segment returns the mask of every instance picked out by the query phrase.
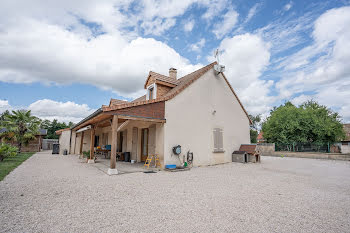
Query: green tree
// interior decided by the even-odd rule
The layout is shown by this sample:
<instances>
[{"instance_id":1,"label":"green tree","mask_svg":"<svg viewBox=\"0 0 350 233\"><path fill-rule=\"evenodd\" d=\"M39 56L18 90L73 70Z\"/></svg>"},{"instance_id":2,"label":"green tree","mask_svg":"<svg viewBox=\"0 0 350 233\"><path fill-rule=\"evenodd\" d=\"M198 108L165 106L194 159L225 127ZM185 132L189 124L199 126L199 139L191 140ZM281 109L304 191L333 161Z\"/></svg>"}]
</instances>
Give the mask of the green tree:
<instances>
[{"instance_id":1,"label":"green tree","mask_svg":"<svg viewBox=\"0 0 350 233\"><path fill-rule=\"evenodd\" d=\"M55 133L56 131L61 129L68 128L72 127L74 124L73 122L69 122L67 125L65 122L58 122L58 120L56 119L52 120L54 121L46 120L41 121L40 127L44 129L47 129L47 134L46 138L51 139L58 139L59 136Z\"/></svg>"},{"instance_id":2,"label":"green tree","mask_svg":"<svg viewBox=\"0 0 350 233\"><path fill-rule=\"evenodd\" d=\"M262 125L262 130L264 133L264 138L266 138L268 142L273 142L277 143L290 144L294 142L299 142L303 143L310 142L323 144L326 143L333 143L339 141L345 136L339 115L335 112L333 112L325 106L320 105L314 101L308 101L298 107L287 101L285 104L275 108L270 113L270 115Z\"/></svg>"},{"instance_id":3,"label":"green tree","mask_svg":"<svg viewBox=\"0 0 350 233\"><path fill-rule=\"evenodd\" d=\"M5 120L6 116L10 115L10 113L7 109L6 111L0 114L0 128L2 124L3 126L3 124Z\"/></svg>"},{"instance_id":4,"label":"green tree","mask_svg":"<svg viewBox=\"0 0 350 233\"><path fill-rule=\"evenodd\" d=\"M6 115L2 125L8 130L2 134L4 134L7 140L12 140L17 142L19 152L21 153L22 145L27 145L30 140L35 139L35 137L38 132L40 122L39 118L31 115L31 111L21 110L13 111L12 110L12 114Z\"/></svg>"},{"instance_id":5,"label":"green tree","mask_svg":"<svg viewBox=\"0 0 350 233\"><path fill-rule=\"evenodd\" d=\"M250 126L250 137L251 143L257 143L258 130L259 124L261 121L261 116L259 115L255 116L251 115L249 115L250 120L251 118L252 124Z\"/></svg>"}]
</instances>

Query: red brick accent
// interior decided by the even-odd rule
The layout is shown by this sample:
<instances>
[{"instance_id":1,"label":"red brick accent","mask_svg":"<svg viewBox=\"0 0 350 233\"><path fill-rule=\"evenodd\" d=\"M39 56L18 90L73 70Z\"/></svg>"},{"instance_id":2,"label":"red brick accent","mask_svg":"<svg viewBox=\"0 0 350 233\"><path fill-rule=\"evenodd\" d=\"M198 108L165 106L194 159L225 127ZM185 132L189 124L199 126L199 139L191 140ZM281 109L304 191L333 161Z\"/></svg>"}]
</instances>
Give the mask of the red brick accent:
<instances>
[{"instance_id":1,"label":"red brick accent","mask_svg":"<svg viewBox=\"0 0 350 233\"><path fill-rule=\"evenodd\" d=\"M112 111L108 112L108 114L114 114L132 116L149 118L164 119L165 111L165 102L163 101L164 102L159 102L143 105L136 106Z\"/></svg>"}]
</instances>

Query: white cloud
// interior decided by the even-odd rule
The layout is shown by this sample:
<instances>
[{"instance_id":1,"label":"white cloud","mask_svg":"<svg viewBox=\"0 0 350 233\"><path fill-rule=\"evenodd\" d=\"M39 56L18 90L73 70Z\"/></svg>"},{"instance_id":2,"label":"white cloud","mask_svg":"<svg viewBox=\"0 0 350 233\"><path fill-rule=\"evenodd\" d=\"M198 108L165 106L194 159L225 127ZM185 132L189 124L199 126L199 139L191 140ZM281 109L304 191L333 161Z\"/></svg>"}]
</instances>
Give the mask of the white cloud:
<instances>
[{"instance_id":1,"label":"white cloud","mask_svg":"<svg viewBox=\"0 0 350 233\"><path fill-rule=\"evenodd\" d=\"M294 105L298 106L307 101L312 100L312 97L310 96L306 96L308 95L301 94L301 95L296 97L291 100L291 101Z\"/></svg>"},{"instance_id":2,"label":"white cloud","mask_svg":"<svg viewBox=\"0 0 350 233\"><path fill-rule=\"evenodd\" d=\"M223 18L222 22L221 20L213 26L213 32L216 36L216 37L220 39L228 33L232 31L237 22L239 14L234 10L232 9L228 11L223 15Z\"/></svg>"},{"instance_id":3,"label":"white cloud","mask_svg":"<svg viewBox=\"0 0 350 233\"><path fill-rule=\"evenodd\" d=\"M44 100L39 100L29 105L27 109L31 110L32 114L42 119L46 119L51 120L56 119L59 121L67 122L71 121L75 123L79 122L81 120L95 111L94 109L89 108L87 104L80 105L70 101L66 102L58 102L53 100L47 99L42 99Z\"/></svg>"},{"instance_id":4,"label":"white cloud","mask_svg":"<svg viewBox=\"0 0 350 233\"><path fill-rule=\"evenodd\" d=\"M147 35L151 34L154 35L160 35L167 30L171 28L171 27L175 25L176 21L174 18L170 18L164 19L160 18L156 18L151 21L144 21L141 25L141 26L144 30L144 34Z\"/></svg>"},{"instance_id":5,"label":"white cloud","mask_svg":"<svg viewBox=\"0 0 350 233\"><path fill-rule=\"evenodd\" d=\"M7 100L0 100L0 114L7 110L11 110L12 109Z\"/></svg>"},{"instance_id":6,"label":"white cloud","mask_svg":"<svg viewBox=\"0 0 350 233\"><path fill-rule=\"evenodd\" d=\"M284 11L288 11L293 7L293 3L291 0L290 2L286 4L283 8Z\"/></svg>"},{"instance_id":7,"label":"white cloud","mask_svg":"<svg viewBox=\"0 0 350 233\"><path fill-rule=\"evenodd\" d=\"M7 100L0 100L0 113L1 113L7 110L11 111L12 110L18 110L20 109L31 110L32 115L36 116L42 119L47 119L52 121L52 120L56 119L60 122L64 122L68 123L69 121L76 123L89 115L95 111L95 109L91 109L87 104L79 104L69 101L65 102L61 102L48 99L41 99L43 100L38 100L32 103L28 106L23 107L23 106L11 106Z\"/></svg>"},{"instance_id":8,"label":"white cloud","mask_svg":"<svg viewBox=\"0 0 350 233\"><path fill-rule=\"evenodd\" d=\"M269 45L266 43L257 35L247 33L247 34L240 35L225 39L221 42L220 47L221 52L220 57L220 63L226 66L225 74L234 88L237 92L244 105L250 114L259 114L268 112L274 100L273 97L269 97L269 88L273 85L273 81L265 81L260 79L261 74L269 64L270 54L269 49Z\"/></svg>"},{"instance_id":9,"label":"white cloud","mask_svg":"<svg viewBox=\"0 0 350 233\"><path fill-rule=\"evenodd\" d=\"M120 95L133 96L142 90L143 83L150 69L167 74L169 67L177 67L180 75L193 70L200 65L194 66L186 59L181 56L173 49L164 43L151 38L136 38L129 41L117 31L113 33L107 33L96 37L88 38L67 30L61 26L49 24L32 19L28 19L8 28L3 26L0 31L0 68L0 81L19 83L28 83L38 81L44 82L67 83L75 82L91 84L103 88L111 88Z\"/></svg>"},{"instance_id":10,"label":"white cloud","mask_svg":"<svg viewBox=\"0 0 350 233\"><path fill-rule=\"evenodd\" d=\"M312 28L313 22L315 18L315 14L311 12L307 12L303 16L295 18L291 16L288 16L277 20L263 27L256 30L255 33L260 35L263 39L270 42L272 46L271 47L271 53L276 54L287 50L298 45L302 44L306 42L305 35L305 31L306 31Z\"/></svg>"},{"instance_id":11,"label":"white cloud","mask_svg":"<svg viewBox=\"0 0 350 233\"><path fill-rule=\"evenodd\" d=\"M312 95L307 95L331 108L339 111L346 121L350 121L349 103L350 77L350 69L348 61L350 61L350 53L349 49L350 43L350 28L347 26L350 25L350 7L344 7L330 10L320 16L314 23L314 29L312 33L314 40L313 44L309 45L291 56L286 58L279 66L283 69L282 73L283 77L276 85L280 93L280 98L288 98L293 95L311 91Z\"/></svg>"},{"instance_id":12,"label":"white cloud","mask_svg":"<svg viewBox=\"0 0 350 233\"><path fill-rule=\"evenodd\" d=\"M245 19L244 23L246 23L250 21L252 17L256 15L257 12L259 7L260 7L261 3L257 3L251 8L250 9L248 13L246 18Z\"/></svg>"},{"instance_id":13,"label":"white cloud","mask_svg":"<svg viewBox=\"0 0 350 233\"><path fill-rule=\"evenodd\" d=\"M231 7L231 3L229 1L225 0L204 0L200 1L200 5L201 4L207 7L207 8L206 12L201 17L209 21L213 19L215 17L221 14L223 10L228 9L226 8Z\"/></svg>"},{"instance_id":14,"label":"white cloud","mask_svg":"<svg viewBox=\"0 0 350 233\"><path fill-rule=\"evenodd\" d=\"M197 52L201 52L201 50L204 46L206 41L203 37L202 39L198 41L198 42L191 45L190 46L190 50L193 51Z\"/></svg>"},{"instance_id":15,"label":"white cloud","mask_svg":"<svg viewBox=\"0 0 350 233\"><path fill-rule=\"evenodd\" d=\"M184 30L187 32L193 31L192 30L194 26L195 22L193 19L188 21L184 24Z\"/></svg>"}]
</instances>

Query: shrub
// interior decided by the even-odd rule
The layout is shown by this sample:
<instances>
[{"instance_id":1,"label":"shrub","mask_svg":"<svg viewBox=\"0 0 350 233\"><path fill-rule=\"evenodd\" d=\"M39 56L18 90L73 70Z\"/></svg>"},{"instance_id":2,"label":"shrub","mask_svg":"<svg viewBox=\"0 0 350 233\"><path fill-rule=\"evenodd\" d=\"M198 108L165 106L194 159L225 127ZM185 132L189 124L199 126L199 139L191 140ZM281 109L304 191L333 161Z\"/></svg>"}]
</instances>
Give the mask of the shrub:
<instances>
[{"instance_id":1,"label":"shrub","mask_svg":"<svg viewBox=\"0 0 350 233\"><path fill-rule=\"evenodd\" d=\"M1 143L0 146L0 161L3 161L4 158L11 156L15 156L18 152L18 148L5 143Z\"/></svg>"},{"instance_id":2,"label":"shrub","mask_svg":"<svg viewBox=\"0 0 350 233\"><path fill-rule=\"evenodd\" d=\"M90 150L88 151L84 151L83 153L83 157L88 158L90 158Z\"/></svg>"}]
</instances>

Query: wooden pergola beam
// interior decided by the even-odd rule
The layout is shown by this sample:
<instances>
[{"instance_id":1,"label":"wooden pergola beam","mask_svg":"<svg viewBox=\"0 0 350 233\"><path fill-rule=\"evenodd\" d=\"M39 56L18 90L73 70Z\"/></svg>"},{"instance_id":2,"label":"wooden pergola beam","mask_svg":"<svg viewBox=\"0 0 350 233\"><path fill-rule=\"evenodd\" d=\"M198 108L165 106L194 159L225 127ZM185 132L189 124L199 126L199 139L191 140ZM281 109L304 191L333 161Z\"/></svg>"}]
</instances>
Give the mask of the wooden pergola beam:
<instances>
[{"instance_id":1,"label":"wooden pergola beam","mask_svg":"<svg viewBox=\"0 0 350 233\"><path fill-rule=\"evenodd\" d=\"M133 116L121 115L116 114L116 115L113 116L118 116L119 119L133 120L138 121L145 121L161 123L165 123L166 121L165 119L149 118Z\"/></svg>"}]
</instances>

